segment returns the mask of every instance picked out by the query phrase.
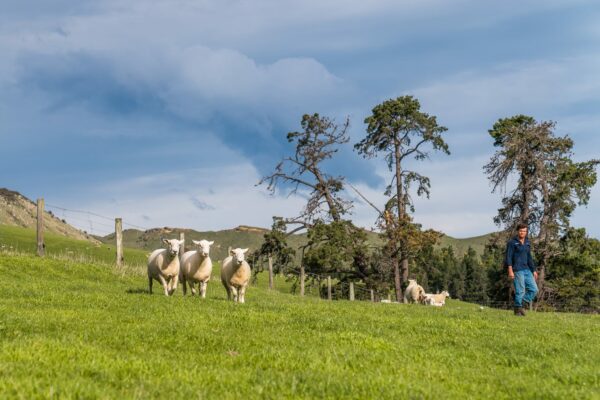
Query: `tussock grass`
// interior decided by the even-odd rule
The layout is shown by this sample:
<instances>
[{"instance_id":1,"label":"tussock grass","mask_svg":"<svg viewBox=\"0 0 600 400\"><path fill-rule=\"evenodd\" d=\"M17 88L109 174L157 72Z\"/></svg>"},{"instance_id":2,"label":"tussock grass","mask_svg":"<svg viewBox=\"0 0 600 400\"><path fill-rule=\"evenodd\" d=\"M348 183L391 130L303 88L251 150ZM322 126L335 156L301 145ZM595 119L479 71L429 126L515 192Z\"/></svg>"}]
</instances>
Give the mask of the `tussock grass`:
<instances>
[{"instance_id":1,"label":"tussock grass","mask_svg":"<svg viewBox=\"0 0 600 400\"><path fill-rule=\"evenodd\" d=\"M516 318L511 313L453 301L443 308L347 301L328 302L314 298L303 298L251 286L244 305L228 303L219 281L210 282L206 300L177 293L172 297L145 294L146 277L124 273L106 265L4 253L0 258L0 398L195 398L218 399L261 398L368 398L387 399L410 398L599 398L600 322L599 316L571 314L531 313L525 318Z\"/></svg>"}]
</instances>

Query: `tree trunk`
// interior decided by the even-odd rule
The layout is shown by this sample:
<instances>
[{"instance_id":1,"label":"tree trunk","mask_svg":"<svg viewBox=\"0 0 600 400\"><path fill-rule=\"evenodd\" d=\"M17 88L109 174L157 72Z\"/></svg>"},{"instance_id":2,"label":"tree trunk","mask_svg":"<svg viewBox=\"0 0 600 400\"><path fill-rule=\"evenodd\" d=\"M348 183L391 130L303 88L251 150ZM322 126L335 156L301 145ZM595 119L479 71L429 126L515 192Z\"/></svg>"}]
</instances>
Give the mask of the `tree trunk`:
<instances>
[{"instance_id":1,"label":"tree trunk","mask_svg":"<svg viewBox=\"0 0 600 400\"><path fill-rule=\"evenodd\" d=\"M403 223L405 219L405 207L402 183L401 152L401 143L396 136L395 141L394 157L395 161L396 193L397 197L397 202L398 222L397 229L403 229ZM402 294L402 285L406 283L408 279L409 270L408 269L407 246L403 239L399 244L401 250L399 264L396 261L395 270L395 280L397 301L401 302Z\"/></svg>"},{"instance_id":2,"label":"tree trunk","mask_svg":"<svg viewBox=\"0 0 600 400\"><path fill-rule=\"evenodd\" d=\"M402 302L402 294L401 283L400 262L397 257L393 260L394 266L394 277L395 287L396 297L396 301L401 302Z\"/></svg>"},{"instance_id":3,"label":"tree trunk","mask_svg":"<svg viewBox=\"0 0 600 400\"><path fill-rule=\"evenodd\" d=\"M330 211L330 214L333 220L337 222L340 220L340 216L336 207L332 196L327 187L326 183L323 179L319 171L320 170L315 169L314 174L318 181L318 186L321 187Z\"/></svg>"}]
</instances>

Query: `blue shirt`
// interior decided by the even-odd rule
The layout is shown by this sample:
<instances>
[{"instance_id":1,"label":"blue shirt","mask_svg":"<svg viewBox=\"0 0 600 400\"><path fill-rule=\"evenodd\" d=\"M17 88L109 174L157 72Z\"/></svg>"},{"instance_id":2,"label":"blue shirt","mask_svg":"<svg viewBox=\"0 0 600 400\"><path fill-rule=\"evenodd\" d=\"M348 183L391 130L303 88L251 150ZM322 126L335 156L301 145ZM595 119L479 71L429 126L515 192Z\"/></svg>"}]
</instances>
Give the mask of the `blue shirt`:
<instances>
[{"instance_id":1,"label":"blue shirt","mask_svg":"<svg viewBox=\"0 0 600 400\"><path fill-rule=\"evenodd\" d=\"M522 245L516 236L508 241L507 245L505 263L506 266L512 266L514 272L516 271L528 269L534 272L536 268L531 255L530 243L527 237Z\"/></svg>"}]
</instances>

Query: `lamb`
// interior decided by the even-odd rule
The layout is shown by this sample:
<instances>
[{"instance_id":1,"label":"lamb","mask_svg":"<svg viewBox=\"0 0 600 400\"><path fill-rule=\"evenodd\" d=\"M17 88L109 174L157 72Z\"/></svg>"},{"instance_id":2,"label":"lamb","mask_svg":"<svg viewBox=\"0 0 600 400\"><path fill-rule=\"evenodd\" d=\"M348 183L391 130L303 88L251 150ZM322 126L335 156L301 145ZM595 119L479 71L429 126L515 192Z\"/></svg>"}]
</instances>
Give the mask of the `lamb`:
<instances>
[{"instance_id":1,"label":"lamb","mask_svg":"<svg viewBox=\"0 0 600 400\"><path fill-rule=\"evenodd\" d=\"M230 249L229 257L225 258L222 263L221 274L221 280L227 292L228 299L231 300L233 295L233 302L245 303L245 294L251 275L250 267L244 258L244 254L248 251L248 248L244 249L236 248L231 250Z\"/></svg>"},{"instance_id":2,"label":"lamb","mask_svg":"<svg viewBox=\"0 0 600 400\"><path fill-rule=\"evenodd\" d=\"M149 293L152 294L152 287L154 279L160 282L164 289L165 295L169 296L173 294L177 287L179 277L180 265L179 254L180 248L184 242L177 239L162 239L162 242L167 245L167 249L157 249L152 252L148 259L147 267L149 287Z\"/></svg>"},{"instance_id":3,"label":"lamb","mask_svg":"<svg viewBox=\"0 0 600 400\"><path fill-rule=\"evenodd\" d=\"M436 306L440 307L444 305L445 305L445 300L450 297L449 293L446 291L444 291L438 294L426 294L424 295L423 304Z\"/></svg>"},{"instance_id":4,"label":"lamb","mask_svg":"<svg viewBox=\"0 0 600 400\"><path fill-rule=\"evenodd\" d=\"M425 292L422 286L418 285L416 280L409 280L409 284L404 293L404 303L417 303L421 302L424 297Z\"/></svg>"},{"instance_id":5,"label":"lamb","mask_svg":"<svg viewBox=\"0 0 600 400\"><path fill-rule=\"evenodd\" d=\"M195 283L199 283L199 291L202 298L206 297L207 284L211 277L212 269L212 262L209 256L210 246L214 243L213 241L201 240L199 241L193 240L193 243L198 246L198 250L189 251L184 253L181 258L181 266L179 276L182 286L184 296L187 291L187 282L190 287L192 295L196 295Z\"/></svg>"}]
</instances>

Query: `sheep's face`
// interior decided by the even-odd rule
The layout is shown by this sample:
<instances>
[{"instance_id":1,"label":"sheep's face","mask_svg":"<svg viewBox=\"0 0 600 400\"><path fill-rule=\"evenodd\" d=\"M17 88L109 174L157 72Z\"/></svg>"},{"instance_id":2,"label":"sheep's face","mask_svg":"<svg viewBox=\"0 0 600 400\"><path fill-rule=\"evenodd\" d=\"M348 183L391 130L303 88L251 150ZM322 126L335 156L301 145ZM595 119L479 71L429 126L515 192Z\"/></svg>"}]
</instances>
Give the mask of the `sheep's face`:
<instances>
[{"instance_id":1,"label":"sheep's face","mask_svg":"<svg viewBox=\"0 0 600 400\"><path fill-rule=\"evenodd\" d=\"M181 246L182 246L184 242L182 239L181 241L177 239L163 239L163 243L166 244L168 253L171 257L178 255Z\"/></svg>"},{"instance_id":2,"label":"sheep's face","mask_svg":"<svg viewBox=\"0 0 600 400\"><path fill-rule=\"evenodd\" d=\"M450 298L449 292L447 291L442 291L444 292L440 293L446 297Z\"/></svg>"},{"instance_id":3,"label":"sheep's face","mask_svg":"<svg viewBox=\"0 0 600 400\"><path fill-rule=\"evenodd\" d=\"M240 265L245 259L245 254L248 250L248 248L244 249L236 248L237 249L232 249L230 252L230 256L232 256L232 262L237 265Z\"/></svg>"},{"instance_id":4,"label":"sheep's face","mask_svg":"<svg viewBox=\"0 0 600 400\"><path fill-rule=\"evenodd\" d=\"M204 257L208 257L209 255L210 247L214 242L215 241L211 241L203 240L197 241L193 240L193 242L198 248L198 253Z\"/></svg>"},{"instance_id":5,"label":"sheep's face","mask_svg":"<svg viewBox=\"0 0 600 400\"><path fill-rule=\"evenodd\" d=\"M409 282L408 286L412 286L417 284L416 280L413 279L409 279L408 282Z\"/></svg>"}]
</instances>

